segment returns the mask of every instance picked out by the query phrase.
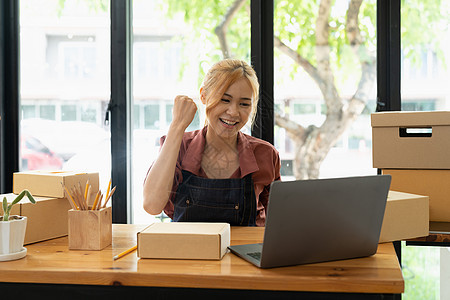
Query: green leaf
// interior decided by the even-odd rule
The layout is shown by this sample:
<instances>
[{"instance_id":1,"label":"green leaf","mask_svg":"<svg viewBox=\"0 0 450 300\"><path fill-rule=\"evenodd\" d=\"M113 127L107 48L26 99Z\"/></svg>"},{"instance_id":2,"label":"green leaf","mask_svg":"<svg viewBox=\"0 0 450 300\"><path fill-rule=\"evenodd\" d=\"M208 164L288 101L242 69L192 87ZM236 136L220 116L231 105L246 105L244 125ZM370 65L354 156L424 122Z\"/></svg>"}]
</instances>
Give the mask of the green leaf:
<instances>
[{"instance_id":1,"label":"green leaf","mask_svg":"<svg viewBox=\"0 0 450 300\"><path fill-rule=\"evenodd\" d=\"M24 196L25 196L26 192L26 190L23 190L13 201L10 206L12 206L16 204L20 201L21 201Z\"/></svg>"},{"instance_id":2,"label":"green leaf","mask_svg":"<svg viewBox=\"0 0 450 300\"><path fill-rule=\"evenodd\" d=\"M31 194L28 190L24 190L27 196L31 203L35 204L36 202L32 195Z\"/></svg>"},{"instance_id":3,"label":"green leaf","mask_svg":"<svg viewBox=\"0 0 450 300\"><path fill-rule=\"evenodd\" d=\"M7 211L7 206L8 206L6 197L4 197L3 200L3 212L6 213Z\"/></svg>"},{"instance_id":4,"label":"green leaf","mask_svg":"<svg viewBox=\"0 0 450 300\"><path fill-rule=\"evenodd\" d=\"M4 214L4 219L2 220L8 220L9 218L9 214L13 206L14 205L21 201L25 195L27 196L31 203L35 204L36 202L34 198L29 191L25 189L8 205L6 197L3 198L3 204L2 202Z\"/></svg>"}]
</instances>

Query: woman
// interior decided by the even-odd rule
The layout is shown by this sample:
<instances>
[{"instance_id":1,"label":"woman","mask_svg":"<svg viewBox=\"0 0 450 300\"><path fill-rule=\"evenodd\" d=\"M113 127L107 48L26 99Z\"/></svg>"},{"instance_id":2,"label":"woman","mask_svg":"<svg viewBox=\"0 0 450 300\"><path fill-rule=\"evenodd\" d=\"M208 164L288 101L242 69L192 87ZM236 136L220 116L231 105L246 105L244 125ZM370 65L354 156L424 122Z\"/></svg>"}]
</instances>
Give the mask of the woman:
<instances>
[{"instance_id":1,"label":"woman","mask_svg":"<svg viewBox=\"0 0 450 300\"><path fill-rule=\"evenodd\" d=\"M173 112L173 119L166 136L161 139L161 147L159 155L148 172L144 185L144 209L151 214L159 214L164 209L165 213L175 221L206 222L226 222L232 225L253 226L264 226L270 185L272 181L280 180L280 161L278 152L271 144L240 132L242 127L255 116L258 99L259 84L254 70L245 61L228 59L214 64L206 75L200 91L201 102L206 106L206 124L203 129L190 132L184 132L194 118L197 108L192 99L186 96L177 96L174 101Z\"/></svg>"}]
</instances>

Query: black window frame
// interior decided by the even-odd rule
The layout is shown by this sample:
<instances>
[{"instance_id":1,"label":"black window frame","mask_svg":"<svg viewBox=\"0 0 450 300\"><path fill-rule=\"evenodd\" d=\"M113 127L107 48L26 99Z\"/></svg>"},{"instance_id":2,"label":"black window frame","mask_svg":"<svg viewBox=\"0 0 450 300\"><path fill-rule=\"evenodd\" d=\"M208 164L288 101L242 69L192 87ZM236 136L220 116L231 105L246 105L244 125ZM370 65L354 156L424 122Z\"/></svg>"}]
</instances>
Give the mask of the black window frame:
<instances>
[{"instance_id":1,"label":"black window frame","mask_svg":"<svg viewBox=\"0 0 450 300\"><path fill-rule=\"evenodd\" d=\"M12 174L19 170L19 138L20 134L19 129L19 52L19 0L9 0L5 1L0 1L0 193L8 193L12 191Z\"/></svg>"}]
</instances>

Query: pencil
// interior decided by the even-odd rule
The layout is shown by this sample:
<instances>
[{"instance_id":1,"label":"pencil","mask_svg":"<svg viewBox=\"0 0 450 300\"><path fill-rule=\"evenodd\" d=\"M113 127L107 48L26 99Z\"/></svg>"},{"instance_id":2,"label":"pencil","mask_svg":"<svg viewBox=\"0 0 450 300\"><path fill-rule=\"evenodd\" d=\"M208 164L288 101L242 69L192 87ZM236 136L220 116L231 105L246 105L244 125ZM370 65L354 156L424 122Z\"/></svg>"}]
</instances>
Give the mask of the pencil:
<instances>
[{"instance_id":1,"label":"pencil","mask_svg":"<svg viewBox=\"0 0 450 300\"><path fill-rule=\"evenodd\" d=\"M80 210L86 210L86 204L84 200L83 195L81 190L74 187L73 190L73 194L77 202L79 207L80 207Z\"/></svg>"},{"instance_id":2,"label":"pencil","mask_svg":"<svg viewBox=\"0 0 450 300\"><path fill-rule=\"evenodd\" d=\"M113 260L116 260L132 252L137 249L137 245L135 246L134 246L129 249L128 249L113 257Z\"/></svg>"},{"instance_id":3,"label":"pencil","mask_svg":"<svg viewBox=\"0 0 450 300\"><path fill-rule=\"evenodd\" d=\"M101 192L100 194L100 198L99 196L98 202L94 209L97 210L99 210L101 207L101 202L103 198L103 194Z\"/></svg>"},{"instance_id":4,"label":"pencil","mask_svg":"<svg viewBox=\"0 0 450 300\"><path fill-rule=\"evenodd\" d=\"M77 207L79 207L80 210L84 209L83 208L79 201L77 192L75 188L73 186L71 190L73 197L73 198L75 202Z\"/></svg>"},{"instance_id":5,"label":"pencil","mask_svg":"<svg viewBox=\"0 0 450 300\"><path fill-rule=\"evenodd\" d=\"M79 210L79 209L70 193L69 192L66 186L64 186L65 189L67 193L69 198L69 202L71 205L73 209Z\"/></svg>"},{"instance_id":6,"label":"pencil","mask_svg":"<svg viewBox=\"0 0 450 300\"><path fill-rule=\"evenodd\" d=\"M90 184L88 190L86 201L86 202L88 205L88 207L91 202L92 195L91 190L92 186Z\"/></svg>"},{"instance_id":7,"label":"pencil","mask_svg":"<svg viewBox=\"0 0 450 300\"><path fill-rule=\"evenodd\" d=\"M80 199L81 205L82 203L83 210L86 210L86 202L84 197L84 193L82 188L80 182L78 182L78 195Z\"/></svg>"},{"instance_id":8,"label":"pencil","mask_svg":"<svg viewBox=\"0 0 450 300\"><path fill-rule=\"evenodd\" d=\"M111 191L111 192L107 198L106 197L105 202L102 207L104 207L102 208L106 207L106 205L110 198L112 198L112 196L114 193L116 189L116 185Z\"/></svg>"},{"instance_id":9,"label":"pencil","mask_svg":"<svg viewBox=\"0 0 450 300\"><path fill-rule=\"evenodd\" d=\"M87 202L88 189L89 185L89 178L86 183L84 197Z\"/></svg>"},{"instance_id":10,"label":"pencil","mask_svg":"<svg viewBox=\"0 0 450 300\"><path fill-rule=\"evenodd\" d=\"M98 200L100 196L101 191L99 190L97 193L96 197L95 199L91 210L94 210L96 205L97 205Z\"/></svg>"},{"instance_id":11,"label":"pencil","mask_svg":"<svg viewBox=\"0 0 450 300\"><path fill-rule=\"evenodd\" d=\"M112 180L112 179L111 177L107 188L107 192L105 198L106 200L108 198L110 191Z\"/></svg>"}]
</instances>

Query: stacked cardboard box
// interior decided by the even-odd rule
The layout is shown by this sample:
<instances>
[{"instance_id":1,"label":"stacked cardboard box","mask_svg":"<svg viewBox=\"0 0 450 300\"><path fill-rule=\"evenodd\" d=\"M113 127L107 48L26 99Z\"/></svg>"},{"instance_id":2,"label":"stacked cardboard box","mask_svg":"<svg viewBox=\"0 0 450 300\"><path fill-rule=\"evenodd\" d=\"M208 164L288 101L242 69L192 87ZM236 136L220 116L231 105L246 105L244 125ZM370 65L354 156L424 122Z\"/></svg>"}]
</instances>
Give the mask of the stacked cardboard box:
<instances>
[{"instance_id":1,"label":"stacked cardboard box","mask_svg":"<svg viewBox=\"0 0 450 300\"><path fill-rule=\"evenodd\" d=\"M450 111L434 111L432 112L389 112L372 114L373 140L373 167L382 169L383 174L388 174L392 175L391 189L404 192L425 195L429 196L430 206L429 216L431 221L450 222Z\"/></svg>"},{"instance_id":2,"label":"stacked cardboard box","mask_svg":"<svg viewBox=\"0 0 450 300\"><path fill-rule=\"evenodd\" d=\"M99 186L99 173L79 173L67 171L28 171L26 172L18 172L13 174L13 193L18 194L24 189L28 189L33 196L55 197L64 198L65 196L65 186L69 191L73 187L79 184L84 188L88 179L91 186L92 186L91 191L97 193Z\"/></svg>"},{"instance_id":3,"label":"stacked cardboard box","mask_svg":"<svg viewBox=\"0 0 450 300\"><path fill-rule=\"evenodd\" d=\"M27 216L27 227L24 242L24 244L28 244L67 235L68 231L67 212L71 207L68 201L64 198L38 197L34 197L36 204L32 204L26 199L24 199L13 207L10 214L13 215ZM8 203L12 202L17 196L16 194L11 193L0 195L2 200L5 196ZM2 209L0 206L0 214L4 214Z\"/></svg>"},{"instance_id":4,"label":"stacked cardboard box","mask_svg":"<svg viewBox=\"0 0 450 300\"><path fill-rule=\"evenodd\" d=\"M429 196L429 221L450 222L450 111L434 111L432 112L390 112L376 113L371 115L373 139L373 167L381 169L383 174L388 174L392 175L391 190L421 195Z\"/></svg>"},{"instance_id":5,"label":"stacked cardboard box","mask_svg":"<svg viewBox=\"0 0 450 300\"><path fill-rule=\"evenodd\" d=\"M85 186L88 179L92 187L90 193L97 193L99 186L99 173L79 173L63 171L54 172L46 171L29 171L27 172L18 172L13 174L13 193L0 195L1 199L6 197L9 204L23 189L28 189L35 199L37 204L32 204L25 199L13 207L10 215L20 215L28 217L27 226L24 244L28 244L58 237L64 236L68 234L68 212L71 208L69 201L66 197L64 185L70 190L72 187L79 184ZM0 206L0 214L4 213Z\"/></svg>"},{"instance_id":6,"label":"stacked cardboard box","mask_svg":"<svg viewBox=\"0 0 450 300\"><path fill-rule=\"evenodd\" d=\"M423 236L427 236L429 232L429 220L428 215L429 197L407 193L393 191L389 191L379 242L381 243L401 240Z\"/></svg>"}]
</instances>

